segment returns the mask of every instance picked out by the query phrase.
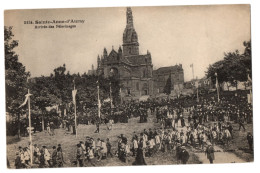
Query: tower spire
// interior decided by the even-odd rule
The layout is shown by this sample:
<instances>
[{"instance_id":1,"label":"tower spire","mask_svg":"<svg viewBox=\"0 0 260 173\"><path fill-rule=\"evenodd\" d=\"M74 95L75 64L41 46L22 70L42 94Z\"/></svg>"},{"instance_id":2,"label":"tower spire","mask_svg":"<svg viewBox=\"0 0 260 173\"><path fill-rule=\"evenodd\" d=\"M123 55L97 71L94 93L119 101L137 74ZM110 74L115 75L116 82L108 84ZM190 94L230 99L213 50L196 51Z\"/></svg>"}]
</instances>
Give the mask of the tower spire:
<instances>
[{"instance_id":1,"label":"tower spire","mask_svg":"<svg viewBox=\"0 0 260 173\"><path fill-rule=\"evenodd\" d=\"M133 22L133 18L132 11L130 7L127 7L126 14L126 27L123 34L123 54L124 56L139 55L139 48L138 37L136 32L134 28Z\"/></svg>"},{"instance_id":2,"label":"tower spire","mask_svg":"<svg viewBox=\"0 0 260 173\"><path fill-rule=\"evenodd\" d=\"M127 7L126 17L127 19L127 25L131 27L133 27L133 19L131 7Z\"/></svg>"}]
</instances>

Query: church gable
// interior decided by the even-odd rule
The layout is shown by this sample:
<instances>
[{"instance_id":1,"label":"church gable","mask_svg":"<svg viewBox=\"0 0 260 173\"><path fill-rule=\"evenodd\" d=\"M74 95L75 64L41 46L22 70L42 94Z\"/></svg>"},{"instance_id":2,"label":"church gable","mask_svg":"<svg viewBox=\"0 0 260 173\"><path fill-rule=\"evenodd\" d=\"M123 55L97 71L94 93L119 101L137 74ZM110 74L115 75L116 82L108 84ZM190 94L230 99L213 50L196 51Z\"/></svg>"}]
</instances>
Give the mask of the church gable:
<instances>
[{"instance_id":1,"label":"church gable","mask_svg":"<svg viewBox=\"0 0 260 173\"><path fill-rule=\"evenodd\" d=\"M112 50L107 58L108 63L115 62L117 62L119 59L118 53L114 50Z\"/></svg>"}]
</instances>

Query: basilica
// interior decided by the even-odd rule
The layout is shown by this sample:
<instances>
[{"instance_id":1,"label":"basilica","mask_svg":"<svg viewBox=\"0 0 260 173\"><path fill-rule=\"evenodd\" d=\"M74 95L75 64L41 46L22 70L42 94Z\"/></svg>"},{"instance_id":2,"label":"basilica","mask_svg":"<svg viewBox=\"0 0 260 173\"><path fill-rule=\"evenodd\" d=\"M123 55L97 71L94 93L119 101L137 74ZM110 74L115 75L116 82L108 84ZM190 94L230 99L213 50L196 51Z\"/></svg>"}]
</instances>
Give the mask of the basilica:
<instances>
[{"instance_id":1,"label":"basilica","mask_svg":"<svg viewBox=\"0 0 260 173\"><path fill-rule=\"evenodd\" d=\"M113 76L120 80L122 86L121 93L124 98L130 97L131 98L139 98L142 96L153 96L163 92L163 85L165 84L168 77L171 76L173 85L178 81L178 83L183 84L184 80L183 74L183 70L181 65L177 67L176 66L167 68L167 70L164 70L161 68L157 70L153 70L152 58L151 53L147 50L147 54L140 54L139 49L138 35L134 27L133 16L132 11L129 6L126 11L126 25L125 29L123 33L123 44L116 50L112 49L110 53L108 53L105 47L102 55L97 57L97 75L104 75L105 78ZM155 74L156 78L152 75Z\"/></svg>"}]
</instances>

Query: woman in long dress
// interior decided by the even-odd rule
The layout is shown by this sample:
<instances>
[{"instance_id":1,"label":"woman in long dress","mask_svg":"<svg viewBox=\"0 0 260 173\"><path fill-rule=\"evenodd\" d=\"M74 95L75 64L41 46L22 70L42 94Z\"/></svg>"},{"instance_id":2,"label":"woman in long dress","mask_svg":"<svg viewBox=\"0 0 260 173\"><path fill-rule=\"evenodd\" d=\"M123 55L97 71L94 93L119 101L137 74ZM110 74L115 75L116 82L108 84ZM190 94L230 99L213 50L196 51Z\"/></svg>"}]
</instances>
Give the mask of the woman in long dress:
<instances>
[{"instance_id":1,"label":"woman in long dress","mask_svg":"<svg viewBox=\"0 0 260 173\"><path fill-rule=\"evenodd\" d=\"M141 145L140 144L137 150L137 154L135 160L136 161L132 164L137 165L147 165L144 159L144 155L143 150Z\"/></svg>"}]
</instances>

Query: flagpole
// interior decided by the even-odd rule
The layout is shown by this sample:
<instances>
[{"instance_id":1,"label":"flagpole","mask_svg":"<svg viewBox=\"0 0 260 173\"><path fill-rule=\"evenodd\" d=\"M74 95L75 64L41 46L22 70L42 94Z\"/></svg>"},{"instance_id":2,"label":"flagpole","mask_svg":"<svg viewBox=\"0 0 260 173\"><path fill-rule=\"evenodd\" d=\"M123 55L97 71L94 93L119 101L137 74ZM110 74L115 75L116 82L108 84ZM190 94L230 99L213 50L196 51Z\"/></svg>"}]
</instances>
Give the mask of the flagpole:
<instances>
[{"instance_id":1,"label":"flagpole","mask_svg":"<svg viewBox=\"0 0 260 173\"><path fill-rule=\"evenodd\" d=\"M111 109L111 116L112 114L112 94L111 81L110 84L110 97Z\"/></svg>"},{"instance_id":2,"label":"flagpole","mask_svg":"<svg viewBox=\"0 0 260 173\"><path fill-rule=\"evenodd\" d=\"M76 93L74 96L75 98L74 102L74 106L75 120L75 125L76 139L77 137L77 122L76 109ZM74 83L74 92L75 90L75 81L73 81Z\"/></svg>"},{"instance_id":3,"label":"flagpole","mask_svg":"<svg viewBox=\"0 0 260 173\"><path fill-rule=\"evenodd\" d=\"M193 79L194 81L194 70L193 63L191 66L192 68Z\"/></svg>"},{"instance_id":4,"label":"flagpole","mask_svg":"<svg viewBox=\"0 0 260 173\"><path fill-rule=\"evenodd\" d=\"M31 118L30 103L30 92L28 88L28 107L29 121L29 133L30 147L30 159L31 157L30 161L31 165L33 164L32 159L33 161L32 155L33 157L32 152L32 143L31 128Z\"/></svg>"},{"instance_id":5,"label":"flagpole","mask_svg":"<svg viewBox=\"0 0 260 173\"><path fill-rule=\"evenodd\" d=\"M217 72L216 75L216 85L217 91L218 103L220 101L219 94L219 88L218 83Z\"/></svg>"},{"instance_id":6,"label":"flagpole","mask_svg":"<svg viewBox=\"0 0 260 173\"><path fill-rule=\"evenodd\" d=\"M100 99L99 96L100 98L99 93L99 84L97 85L98 97L98 116L100 119Z\"/></svg>"},{"instance_id":7,"label":"flagpole","mask_svg":"<svg viewBox=\"0 0 260 173\"><path fill-rule=\"evenodd\" d=\"M199 98L198 91L198 86L197 88L197 102L199 102Z\"/></svg>"}]
</instances>

